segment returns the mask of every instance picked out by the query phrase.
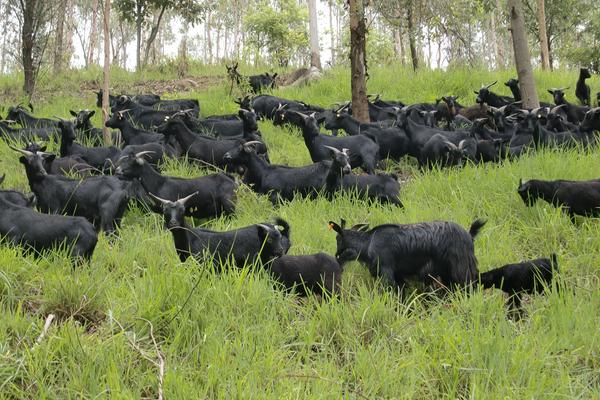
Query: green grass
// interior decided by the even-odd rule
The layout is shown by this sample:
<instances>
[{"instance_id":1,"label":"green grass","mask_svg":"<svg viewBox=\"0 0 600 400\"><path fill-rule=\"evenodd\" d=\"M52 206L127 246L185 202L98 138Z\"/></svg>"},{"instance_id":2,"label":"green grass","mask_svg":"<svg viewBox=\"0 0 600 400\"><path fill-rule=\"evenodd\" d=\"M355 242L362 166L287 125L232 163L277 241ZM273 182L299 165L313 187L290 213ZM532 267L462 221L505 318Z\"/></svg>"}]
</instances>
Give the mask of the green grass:
<instances>
[{"instance_id":1,"label":"green grass","mask_svg":"<svg viewBox=\"0 0 600 400\"><path fill-rule=\"evenodd\" d=\"M335 251L335 234L327 229L326 221L342 217L353 223L415 222L439 219L452 220L466 227L477 217L489 220L476 242L476 254L482 271L511 262L558 253L561 271L560 291L532 297L526 304L527 317L517 322L507 319L503 295L497 291L478 291L469 297L459 294L433 300L418 296L402 302L372 279L364 267L354 262L345 268L342 299L310 298L303 300L277 290L265 272L253 266L216 275L205 265L178 262L170 235L163 228L160 216L135 210L125 217L120 239L111 243L102 235L90 266L72 270L65 256L57 253L38 261L21 257L17 249L0 246L0 398L156 398L158 385L157 347L165 361L164 398L302 398L450 398L498 399L537 398L600 398L600 324L600 225L597 219L580 219L573 225L561 211L541 202L527 209L515 192L519 178L597 179L600 162L597 152L545 151L500 165L468 166L461 169L421 172L409 161L387 167L411 176L400 193L405 209L367 204L344 195L330 201L298 199L274 209L266 198L241 187L236 215L206 223L213 229L231 229L281 216L292 224L293 255ZM510 72L457 71L412 73L406 69L372 69L368 91L411 102L428 101L450 93L461 95L465 104L473 101L472 91L485 82L508 79ZM336 70L311 87L276 90L279 95L325 105L349 98L348 73ZM274 162L301 165L311 161L299 133L260 123ZM78 89L91 77L73 76L71 96L64 93L38 104L41 115L67 115L70 108L94 107L92 92ZM198 97L204 114L232 112L236 106L227 96L227 84L218 84L197 92L173 93L164 97ZM0 148L0 172L8 174L4 187L29 188L17 155L2 144ZM577 78L574 72L535 74L543 99L550 100L543 87L566 86ZM208 172L174 160L166 165L166 174L192 176ZM40 343L35 344L49 313L58 317ZM114 79L116 88L128 88L135 76L122 73Z\"/></svg>"}]
</instances>

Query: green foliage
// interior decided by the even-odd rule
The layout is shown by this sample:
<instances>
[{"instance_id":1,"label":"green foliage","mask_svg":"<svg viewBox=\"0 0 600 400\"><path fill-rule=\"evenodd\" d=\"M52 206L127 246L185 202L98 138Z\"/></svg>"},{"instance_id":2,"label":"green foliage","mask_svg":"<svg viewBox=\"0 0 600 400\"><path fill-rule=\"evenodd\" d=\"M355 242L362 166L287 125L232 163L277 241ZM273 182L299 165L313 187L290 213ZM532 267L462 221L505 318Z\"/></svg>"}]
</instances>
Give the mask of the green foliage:
<instances>
[{"instance_id":1,"label":"green foliage","mask_svg":"<svg viewBox=\"0 0 600 400\"><path fill-rule=\"evenodd\" d=\"M214 275L207 264L180 263L160 216L140 210L127 213L119 239L109 242L102 234L91 264L74 270L60 253L38 261L3 243L0 250L0 398L157 398L159 350L165 362L164 399L226 398L261 399L311 398L460 399L600 398L600 342L598 336L600 297L600 224L598 219L579 219L575 225L559 210L541 201L527 209L515 191L519 178L574 179L597 178L600 162L597 153L572 151L543 151L497 165L468 165L461 169L421 171L410 161L388 164L388 170L401 174L404 209L368 204L343 194L334 199L296 200L273 209L266 196L256 194L243 186L239 189L236 215L204 223L208 229L234 229L279 215L292 223L292 254L335 252L335 234L327 230L326 221L343 217L351 223L406 223L439 219L456 221L465 227L478 216L489 221L474 243L481 272L505 263L557 253L561 269L560 290L529 298L525 305L527 316L518 323L506 318L505 299L499 291L477 291L470 296L456 294L436 299L418 295L404 302L375 282L363 266L353 262L345 268L341 299L313 298L302 300L281 291L258 265ZM434 100L443 94L459 94L464 105L474 103L473 92L483 82L504 81L513 74L464 69L415 72L398 67L370 68L369 92L411 103ZM53 93L37 105L42 116L65 115L74 107L93 107L94 93L80 90L96 78L94 70L41 83L40 94ZM276 89L275 94L326 106L349 98L349 72L335 68L310 86ZM300 166L311 161L299 132L264 122L259 123L273 162ZM199 98L204 115L235 112L236 106L227 95L229 88L225 80L220 84L183 93L166 93L163 98ZM0 143L0 172L8 174L3 188L29 189L17 154ZM117 90L142 89L169 77L152 70L140 75L117 71L111 81ZM576 79L576 72L536 73L535 78L544 101L550 100L544 88L568 85ZM163 174L190 177L212 172L180 161L168 161L163 167ZM49 312L58 317L39 344L35 344ZM0 81L1 90L18 83ZM509 94L507 87L496 87L503 94Z\"/></svg>"},{"instance_id":2,"label":"green foliage","mask_svg":"<svg viewBox=\"0 0 600 400\"><path fill-rule=\"evenodd\" d=\"M306 8L301 6L294 0L278 0L273 3L261 0L250 9L244 20L244 26L248 33L248 42L255 50L255 57L259 57L262 49L267 49L270 63L284 67L288 65L292 57L302 54L307 55L308 37L306 27L308 15Z\"/></svg>"}]
</instances>

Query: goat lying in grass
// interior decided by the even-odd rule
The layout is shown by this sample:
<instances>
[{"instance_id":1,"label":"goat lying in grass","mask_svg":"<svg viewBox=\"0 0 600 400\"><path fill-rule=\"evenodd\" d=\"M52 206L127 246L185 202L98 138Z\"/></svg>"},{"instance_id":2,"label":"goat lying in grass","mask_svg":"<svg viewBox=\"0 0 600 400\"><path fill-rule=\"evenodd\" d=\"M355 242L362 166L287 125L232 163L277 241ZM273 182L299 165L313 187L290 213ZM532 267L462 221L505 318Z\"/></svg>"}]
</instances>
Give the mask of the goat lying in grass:
<instances>
[{"instance_id":1,"label":"goat lying in grass","mask_svg":"<svg viewBox=\"0 0 600 400\"><path fill-rule=\"evenodd\" d=\"M519 181L518 193L526 205L533 206L538 197L557 207L563 207L574 223L575 215L590 216L596 216L600 215L600 180L577 181L559 180L554 181L532 180L525 182Z\"/></svg>"},{"instance_id":2,"label":"goat lying in grass","mask_svg":"<svg viewBox=\"0 0 600 400\"><path fill-rule=\"evenodd\" d=\"M356 226L350 229L345 229L345 222L343 219L340 225L330 221L329 226L337 232L337 246L336 257L340 265L350 261L359 260L367 266L372 276L382 278L385 284L402 289L407 278L423 279L427 276L433 277L447 288L468 285L476 281L478 273L473 240L485 223L482 219L474 221L468 232L456 223L440 221L411 224L389 224L381 225L369 230L367 225Z\"/></svg>"},{"instance_id":3,"label":"goat lying in grass","mask_svg":"<svg viewBox=\"0 0 600 400\"><path fill-rule=\"evenodd\" d=\"M273 278L281 283L289 290L295 287L298 294L305 296L311 291L318 294L327 293L335 294L339 292L343 270L334 257L324 253L319 253L311 255L301 255L297 256L285 255L274 260L267 267Z\"/></svg>"},{"instance_id":4,"label":"goat lying in grass","mask_svg":"<svg viewBox=\"0 0 600 400\"><path fill-rule=\"evenodd\" d=\"M480 275L480 282L484 288L497 288L512 296L511 299L512 305L518 308L521 303L521 298L522 294L530 294L541 293L546 286L550 286L554 273L558 272L558 264L556 254L552 254L550 259L546 258L542 258L513 264L508 264L498 268L485 272Z\"/></svg>"}]
</instances>

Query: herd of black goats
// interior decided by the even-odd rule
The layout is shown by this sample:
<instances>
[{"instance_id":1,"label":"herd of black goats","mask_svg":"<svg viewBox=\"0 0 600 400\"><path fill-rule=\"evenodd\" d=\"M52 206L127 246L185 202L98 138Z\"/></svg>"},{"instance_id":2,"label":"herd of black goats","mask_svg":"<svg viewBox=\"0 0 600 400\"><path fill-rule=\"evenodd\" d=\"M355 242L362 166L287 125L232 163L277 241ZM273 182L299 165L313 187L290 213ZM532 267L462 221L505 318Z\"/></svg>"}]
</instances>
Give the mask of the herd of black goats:
<instances>
[{"instance_id":1,"label":"herd of black goats","mask_svg":"<svg viewBox=\"0 0 600 400\"><path fill-rule=\"evenodd\" d=\"M338 234L335 258L323 253L297 256L286 255L291 245L289 224L280 218L223 233L187 225L185 217L208 219L235 213L237 181L231 173L239 173L244 183L258 193L266 194L274 204L299 196L312 197L322 195L330 198L339 191L348 191L363 199L403 207L399 197L400 185L395 175L375 172L382 160L415 157L423 168L456 166L466 162L498 162L543 147L593 147L596 143L594 132L600 130L600 108L572 104L565 97L565 89L550 89L556 104L544 104L533 110L521 109L518 81L513 78L506 83L515 97L499 96L490 90L495 83L478 89L475 106L462 106L455 96L444 96L435 104L407 104L377 98L369 100L370 123L361 123L352 117L352 103L340 104L333 110L265 94L238 99L239 113L201 118L198 100L162 100L157 95L125 95L109 97L112 114L105 126L119 130L111 133L120 146L101 147L102 130L91 125L92 110L72 111L73 120L37 118L21 105L9 108L7 119L0 122L0 133L20 155L33 196L6 189L0 192L0 233L8 241L36 255L64 245L75 264L91 259L100 230L113 235L131 202L163 215L165 227L172 233L177 254L182 262L191 256L199 260L211 260L218 271L226 261L242 267L247 262L262 261L277 280L305 295L307 288L318 293L338 291L344 263L356 260L366 264L371 274L387 284L401 290L407 279L417 280L437 290L477 285L502 289L519 302L521 294L539 292L550 283L557 268L556 256L513 264L479 274L474 253L474 238L486 222L477 219L468 230L452 222L428 222L402 225L388 224L371 228L364 224L347 228L344 220L328 224ZM600 207L600 181L529 181L519 183L518 193L528 206L540 198L564 209L571 215L596 216ZM301 167L271 164L256 118L271 120L274 125L293 125L300 129L313 164ZM166 176L159 171L163 159L177 157L222 171L190 180ZM60 141L60 156L48 152L35 139ZM321 133L320 126L333 131L331 135ZM590 94L582 74L588 105ZM351 172L356 167L364 169L362 175ZM98 92L97 106L101 106L102 92ZM337 137L338 128L347 133Z\"/></svg>"}]
</instances>

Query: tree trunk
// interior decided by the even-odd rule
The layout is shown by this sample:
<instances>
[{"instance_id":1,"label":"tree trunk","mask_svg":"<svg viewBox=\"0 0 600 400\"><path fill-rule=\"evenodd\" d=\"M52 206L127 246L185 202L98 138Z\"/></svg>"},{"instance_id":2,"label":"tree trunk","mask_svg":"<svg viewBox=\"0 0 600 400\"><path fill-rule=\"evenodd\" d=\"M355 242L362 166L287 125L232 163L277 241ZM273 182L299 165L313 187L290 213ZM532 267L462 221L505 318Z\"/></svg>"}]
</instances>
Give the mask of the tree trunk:
<instances>
[{"instance_id":1,"label":"tree trunk","mask_svg":"<svg viewBox=\"0 0 600 400\"><path fill-rule=\"evenodd\" d=\"M506 64L505 59L505 50L504 41L505 35L501 31L500 35L497 35L496 46L496 63L498 68L504 68ZM500 12L498 11L503 9L501 8L500 0L496 0L496 11L494 11L492 15L495 21L496 12Z\"/></svg>"},{"instance_id":2,"label":"tree trunk","mask_svg":"<svg viewBox=\"0 0 600 400\"><path fill-rule=\"evenodd\" d=\"M350 38L351 80L352 104L352 112L354 117L363 122L369 122L369 117L365 77L366 73L366 35L367 31L363 0L349 0Z\"/></svg>"},{"instance_id":3,"label":"tree trunk","mask_svg":"<svg viewBox=\"0 0 600 400\"><path fill-rule=\"evenodd\" d=\"M7 48L8 28L8 24L4 24L2 31L2 46L0 50L1 51L0 58L0 74L4 74L7 61ZM4 21L8 20L10 12L8 3L2 4L0 18Z\"/></svg>"},{"instance_id":4,"label":"tree trunk","mask_svg":"<svg viewBox=\"0 0 600 400\"><path fill-rule=\"evenodd\" d=\"M104 80L103 85L102 113L103 115L103 136L105 146L111 146L112 139L109 131L105 124L108 119L109 111L109 79L110 57L110 36L109 32L110 20L110 1L104 0L103 26L104 44L104 59L103 76Z\"/></svg>"},{"instance_id":5,"label":"tree trunk","mask_svg":"<svg viewBox=\"0 0 600 400\"><path fill-rule=\"evenodd\" d=\"M407 5L407 23L410 49L412 65L415 72L419 67L419 62L416 45L416 33L414 28L413 7L412 1L409 1Z\"/></svg>"},{"instance_id":6,"label":"tree trunk","mask_svg":"<svg viewBox=\"0 0 600 400\"><path fill-rule=\"evenodd\" d=\"M98 34L97 27L97 17L99 4L99 0L94 0L92 10L92 19L90 31L89 49L88 50L86 65L88 67L92 65L94 60L94 51L96 47L96 42Z\"/></svg>"},{"instance_id":7,"label":"tree trunk","mask_svg":"<svg viewBox=\"0 0 600 400\"><path fill-rule=\"evenodd\" d=\"M152 28L150 35L146 42L146 46L145 51L143 65L147 65L148 60L150 51L159 31L161 22L165 11L166 11L166 4L161 9L155 24Z\"/></svg>"},{"instance_id":8,"label":"tree trunk","mask_svg":"<svg viewBox=\"0 0 600 400\"><path fill-rule=\"evenodd\" d=\"M141 71L142 66L141 59L141 53L142 31L142 25L143 21L142 6L141 2L137 2L136 17L136 69L138 72Z\"/></svg>"},{"instance_id":9,"label":"tree trunk","mask_svg":"<svg viewBox=\"0 0 600 400\"><path fill-rule=\"evenodd\" d=\"M513 41L514 55L519 81L521 87L523 102L523 107L527 109L531 109L539 107L539 102L535 86L527 40L521 0L507 0L511 25L511 30Z\"/></svg>"},{"instance_id":10,"label":"tree trunk","mask_svg":"<svg viewBox=\"0 0 600 400\"><path fill-rule=\"evenodd\" d=\"M396 58L401 61L403 58L402 38L401 35L401 28L398 26L393 29L394 50L395 52Z\"/></svg>"},{"instance_id":11,"label":"tree trunk","mask_svg":"<svg viewBox=\"0 0 600 400\"><path fill-rule=\"evenodd\" d=\"M316 0L308 0L309 20L309 34L310 40L311 62L311 66L316 68L321 69L320 53L318 32L318 28L317 5Z\"/></svg>"},{"instance_id":12,"label":"tree trunk","mask_svg":"<svg viewBox=\"0 0 600 400\"><path fill-rule=\"evenodd\" d=\"M329 0L328 2L329 12L329 21L330 39L330 43L331 59L330 64L332 67L335 63L335 38L334 34L333 13L333 0Z\"/></svg>"},{"instance_id":13,"label":"tree trunk","mask_svg":"<svg viewBox=\"0 0 600 400\"><path fill-rule=\"evenodd\" d=\"M30 97L33 93L35 84L35 72L33 55L34 41L35 8L37 7L37 0L24 0L23 4L24 8L22 9L23 15L22 38L22 60L24 75L24 85L23 89Z\"/></svg>"},{"instance_id":14,"label":"tree trunk","mask_svg":"<svg viewBox=\"0 0 600 400\"><path fill-rule=\"evenodd\" d=\"M541 54L541 59L542 69L546 70L550 70L548 42L546 28L545 5L545 0L537 0L537 15L539 30L539 38Z\"/></svg>"},{"instance_id":15,"label":"tree trunk","mask_svg":"<svg viewBox=\"0 0 600 400\"><path fill-rule=\"evenodd\" d=\"M63 68L63 61L65 52L64 49L64 37L65 17L67 12L66 7L66 0L61 0L58 5L57 19L56 23L55 40L55 44L53 58L53 70L55 74L62 72Z\"/></svg>"}]
</instances>

